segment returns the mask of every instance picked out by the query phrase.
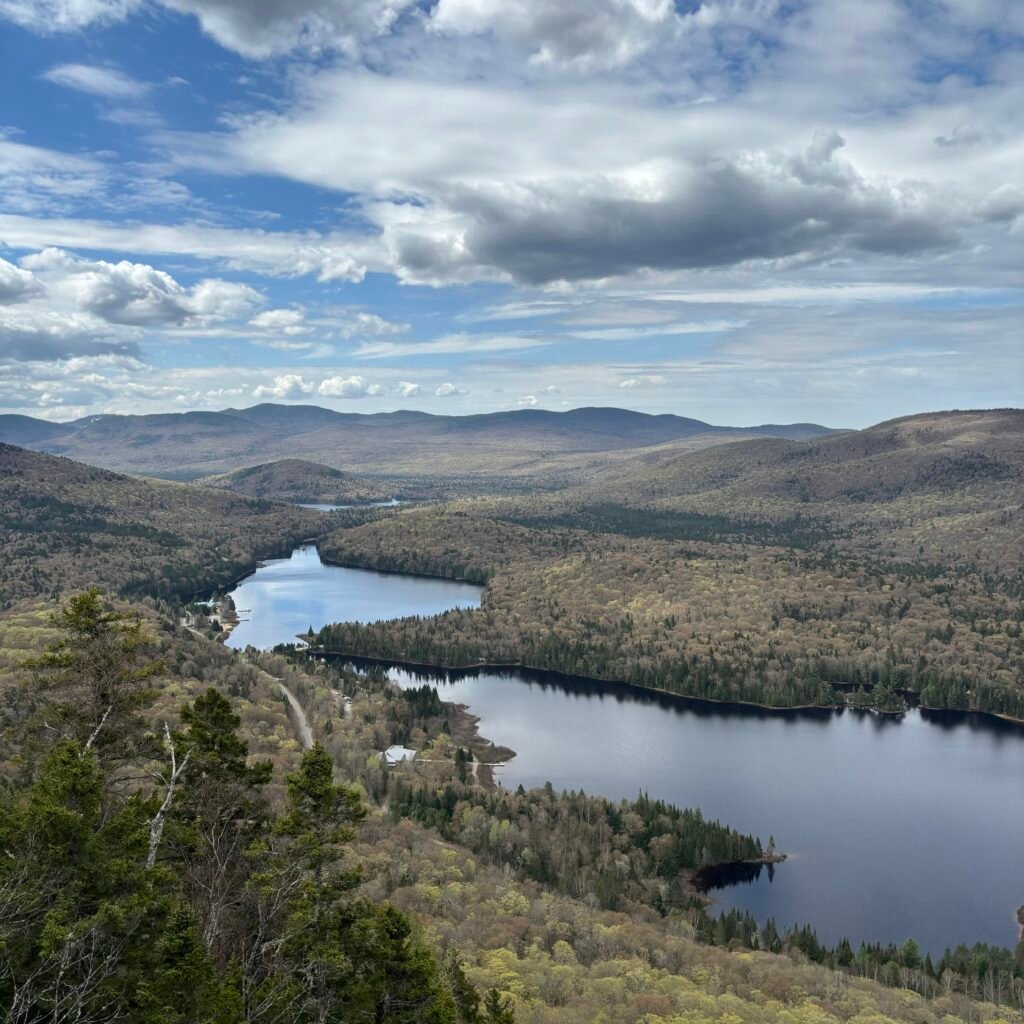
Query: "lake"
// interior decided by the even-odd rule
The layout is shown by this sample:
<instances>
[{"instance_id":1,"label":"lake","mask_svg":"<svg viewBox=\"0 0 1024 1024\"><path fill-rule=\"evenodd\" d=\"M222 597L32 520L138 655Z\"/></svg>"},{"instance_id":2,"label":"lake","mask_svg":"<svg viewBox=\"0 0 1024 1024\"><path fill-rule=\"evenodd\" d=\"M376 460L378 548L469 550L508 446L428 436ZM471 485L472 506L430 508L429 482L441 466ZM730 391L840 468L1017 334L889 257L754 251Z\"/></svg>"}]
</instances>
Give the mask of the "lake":
<instances>
[{"instance_id":1,"label":"lake","mask_svg":"<svg viewBox=\"0 0 1024 1024\"><path fill-rule=\"evenodd\" d=\"M363 508L377 508L396 507L403 503L396 499L392 498L391 500L356 504L346 504L308 503L299 502L295 504L299 507L325 512Z\"/></svg>"},{"instance_id":2,"label":"lake","mask_svg":"<svg viewBox=\"0 0 1024 1024\"><path fill-rule=\"evenodd\" d=\"M481 588L476 585L426 577L414 577L361 570L340 569L322 564L316 546L308 545L295 550L289 559L268 560L230 592L240 619L227 641L228 646L241 649L251 645L266 650L280 643L294 643L297 634L337 621L370 621L414 615L433 615L454 607L479 607Z\"/></svg>"},{"instance_id":3,"label":"lake","mask_svg":"<svg viewBox=\"0 0 1024 1024\"><path fill-rule=\"evenodd\" d=\"M811 923L824 941L901 941L910 935L935 954L948 945L983 941L1011 947L1017 940L1016 908L1024 903L1024 807L1024 729L997 720L958 713L912 712L898 719L857 712L778 712L698 702L614 684L579 682L543 673L474 672L431 676L444 698L469 705L479 717L482 734L518 753L497 775L506 786L552 785L612 797L635 797L641 790L682 806L701 807L706 815L767 840L770 834L791 859L750 882L714 891L720 906L750 910L760 922L773 916L779 925ZM436 613L445 608L478 604L479 588L467 584L322 566L314 549L302 548L288 560L267 563L233 592L237 608L252 608L230 639L232 646L268 646L326 622ZM398 685L420 685L425 675L391 670Z\"/></svg>"}]
</instances>

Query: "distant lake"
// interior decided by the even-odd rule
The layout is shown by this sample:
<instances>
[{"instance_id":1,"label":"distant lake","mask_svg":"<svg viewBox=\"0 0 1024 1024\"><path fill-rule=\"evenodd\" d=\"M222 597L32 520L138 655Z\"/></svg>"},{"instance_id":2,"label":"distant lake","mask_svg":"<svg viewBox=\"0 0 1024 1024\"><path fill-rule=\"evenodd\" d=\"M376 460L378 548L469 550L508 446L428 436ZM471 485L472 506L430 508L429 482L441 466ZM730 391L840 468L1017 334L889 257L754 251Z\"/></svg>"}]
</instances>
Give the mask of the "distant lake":
<instances>
[{"instance_id":1,"label":"distant lake","mask_svg":"<svg viewBox=\"0 0 1024 1024\"><path fill-rule=\"evenodd\" d=\"M241 620L228 639L228 646L243 649L248 645L268 650L277 644L294 642L297 634L337 621L367 622L413 615L434 615L453 607L479 607L481 587L473 584L423 577L414 577L327 566L322 563L314 545L297 548L288 559L269 560L230 592Z\"/></svg>"},{"instance_id":2,"label":"distant lake","mask_svg":"<svg viewBox=\"0 0 1024 1024\"><path fill-rule=\"evenodd\" d=\"M342 505L336 504L314 503L294 503L299 507L320 511L327 512L360 508L375 508L394 507L402 504L399 500L394 498L386 501L373 502L356 504L346 504Z\"/></svg>"},{"instance_id":3,"label":"distant lake","mask_svg":"<svg viewBox=\"0 0 1024 1024\"><path fill-rule=\"evenodd\" d=\"M997 720L954 712L912 712L899 719L849 711L771 711L698 702L615 684L577 682L542 672L414 674L392 668L391 676L403 687L434 680L443 698L466 704L480 717L481 734L518 752L497 776L507 787L544 785L627 799L643 791L767 839L771 835L791 859L749 882L713 892L720 906L750 910L761 923L773 916L779 926L810 923L824 941L902 941L910 935L935 954L948 945L981 941L1012 947L1017 940L1016 908L1024 903L1024 729ZM231 646L268 646L326 622L436 613L446 608L478 605L480 589L469 584L322 566L313 548L301 548L289 560L267 563L233 592L238 609L251 608L231 637Z\"/></svg>"}]
</instances>

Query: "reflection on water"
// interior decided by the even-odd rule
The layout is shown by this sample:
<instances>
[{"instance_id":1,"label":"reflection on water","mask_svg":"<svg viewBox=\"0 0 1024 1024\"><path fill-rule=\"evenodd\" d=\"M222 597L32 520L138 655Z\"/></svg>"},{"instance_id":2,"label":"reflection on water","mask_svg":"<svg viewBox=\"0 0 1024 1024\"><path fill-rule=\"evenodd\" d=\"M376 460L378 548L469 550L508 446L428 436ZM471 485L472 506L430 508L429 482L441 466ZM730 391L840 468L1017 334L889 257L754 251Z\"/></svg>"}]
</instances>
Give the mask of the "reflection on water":
<instances>
[{"instance_id":1,"label":"reflection on water","mask_svg":"<svg viewBox=\"0 0 1024 1024\"><path fill-rule=\"evenodd\" d=\"M294 643L297 634L337 621L372 621L412 615L433 615L455 607L478 607L481 588L472 584L422 577L412 577L327 566L322 563L316 548L310 545L296 550L290 558L268 561L238 585L231 593L240 621L228 639L228 645L237 649L252 645L266 650L280 643Z\"/></svg>"},{"instance_id":2,"label":"reflection on water","mask_svg":"<svg viewBox=\"0 0 1024 1024\"><path fill-rule=\"evenodd\" d=\"M483 734L518 753L499 773L508 787L544 785L619 798L645 793L684 806L701 807L706 815L775 842L790 858L776 867L739 866L710 880L717 904L750 911L762 922L773 916L779 925L811 923L824 941L901 941L911 935L934 953L958 942L984 941L1010 947L1017 941L1016 908L1024 903L1024 873L1020 869L1020 851L1024 846L1024 733L1018 726L974 714L916 711L898 718L853 711L769 710L701 702L614 685L581 682L543 673L479 672L433 676L443 697L471 706ZM389 672L402 685L420 685L425 673Z\"/></svg>"},{"instance_id":3,"label":"reflection on water","mask_svg":"<svg viewBox=\"0 0 1024 1024\"><path fill-rule=\"evenodd\" d=\"M969 714L915 710L900 718L850 711L778 711L694 701L649 691L525 671L430 674L391 671L400 686L436 681L444 698L467 704L481 719L481 733L518 753L498 774L505 786L552 784L618 799L643 792L679 805L702 808L706 815L767 840L771 835L790 860L771 869L740 869L713 893L720 905L750 910L760 922L774 916L778 925L811 923L824 941L901 941L912 934L932 953L962 941L1013 945L1018 935L1014 912L1024 901L1020 853L1024 846L1024 737L1018 726ZM234 600L244 620L231 636L231 646L270 646L328 622L434 614L454 606L478 606L480 588L469 584L322 566L314 548L304 547L285 560L269 563L235 589Z\"/></svg>"},{"instance_id":4,"label":"reflection on water","mask_svg":"<svg viewBox=\"0 0 1024 1024\"><path fill-rule=\"evenodd\" d=\"M735 863L706 868L698 872L697 882L702 890L707 892L739 885L750 885L758 881L764 873L769 884L774 880L776 867L773 863L759 864Z\"/></svg>"}]
</instances>

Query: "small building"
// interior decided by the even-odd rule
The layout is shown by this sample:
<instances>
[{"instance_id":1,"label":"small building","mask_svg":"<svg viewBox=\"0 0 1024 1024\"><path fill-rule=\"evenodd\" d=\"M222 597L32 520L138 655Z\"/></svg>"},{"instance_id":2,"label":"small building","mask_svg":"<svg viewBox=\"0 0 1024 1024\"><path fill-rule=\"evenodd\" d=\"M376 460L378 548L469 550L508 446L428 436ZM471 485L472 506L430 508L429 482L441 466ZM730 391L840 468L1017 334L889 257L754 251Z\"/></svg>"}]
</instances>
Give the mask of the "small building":
<instances>
[{"instance_id":1,"label":"small building","mask_svg":"<svg viewBox=\"0 0 1024 1024\"><path fill-rule=\"evenodd\" d=\"M395 766L406 761L410 762L414 760L416 755L416 751L401 745L391 745L382 755L389 766Z\"/></svg>"}]
</instances>

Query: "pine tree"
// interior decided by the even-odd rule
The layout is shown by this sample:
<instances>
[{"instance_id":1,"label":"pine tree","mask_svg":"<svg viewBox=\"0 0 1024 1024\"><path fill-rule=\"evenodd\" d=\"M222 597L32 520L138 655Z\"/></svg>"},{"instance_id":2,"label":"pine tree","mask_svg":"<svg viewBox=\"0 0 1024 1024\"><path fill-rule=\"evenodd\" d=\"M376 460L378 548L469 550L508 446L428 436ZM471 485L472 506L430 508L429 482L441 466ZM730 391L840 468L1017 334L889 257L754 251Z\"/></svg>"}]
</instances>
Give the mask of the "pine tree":
<instances>
[{"instance_id":1,"label":"pine tree","mask_svg":"<svg viewBox=\"0 0 1024 1024\"><path fill-rule=\"evenodd\" d=\"M31 674L28 684L30 698L41 705L38 717L43 729L49 736L79 743L83 751L95 749L101 759L125 754L137 746L144 727L137 713L152 702L156 693L147 685L164 670L161 662L155 656L155 644L138 617L105 608L99 590L95 587L70 599L52 618L61 637L47 647L43 655L24 664Z\"/></svg>"},{"instance_id":2,"label":"pine tree","mask_svg":"<svg viewBox=\"0 0 1024 1024\"><path fill-rule=\"evenodd\" d=\"M444 976L456 1007L459 1024L483 1024L480 1009L481 1000L478 992L466 977L461 958L456 950L450 949L443 962Z\"/></svg>"},{"instance_id":3,"label":"pine tree","mask_svg":"<svg viewBox=\"0 0 1024 1024\"><path fill-rule=\"evenodd\" d=\"M431 952L413 940L411 922L393 906L372 904L354 897L352 891L361 879L361 872L347 863L344 848L367 813L357 787L333 782L333 761L319 743L304 754L299 769L288 777L288 811L274 829L285 844L276 884L290 893L280 949L289 984L280 986L278 1000L293 1022L367 1019L382 1024L457 1024L457 1008Z\"/></svg>"},{"instance_id":4,"label":"pine tree","mask_svg":"<svg viewBox=\"0 0 1024 1024\"><path fill-rule=\"evenodd\" d=\"M488 1024L515 1024L515 1015L511 997L502 995L496 988L491 988L484 997L484 1021Z\"/></svg>"}]
</instances>

